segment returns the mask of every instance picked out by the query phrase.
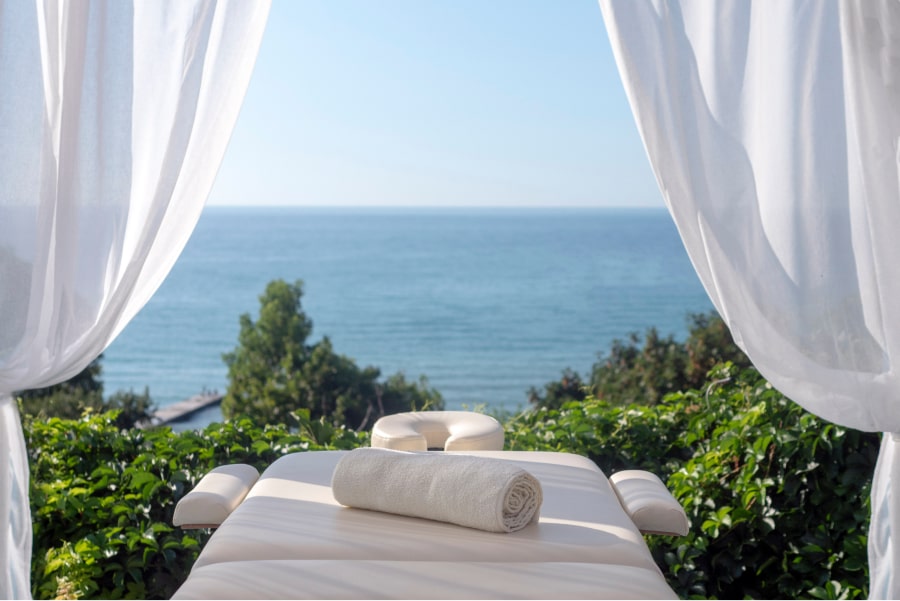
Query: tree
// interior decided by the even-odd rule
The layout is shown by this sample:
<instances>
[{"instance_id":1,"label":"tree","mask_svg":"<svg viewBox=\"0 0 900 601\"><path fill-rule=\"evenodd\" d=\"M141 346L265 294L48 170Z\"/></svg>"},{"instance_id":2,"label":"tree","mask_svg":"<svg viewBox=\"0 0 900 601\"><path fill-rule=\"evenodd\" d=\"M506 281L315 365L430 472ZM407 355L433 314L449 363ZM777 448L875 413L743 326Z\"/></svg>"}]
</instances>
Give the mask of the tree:
<instances>
[{"instance_id":1,"label":"tree","mask_svg":"<svg viewBox=\"0 0 900 601\"><path fill-rule=\"evenodd\" d=\"M677 343L672 335L661 338L656 329L651 327L646 331L641 348L639 336L631 334L627 343L618 340L614 340L610 353L593 366L590 384L591 391L599 398L619 403L636 403L655 404L667 393L684 389L686 382L684 375L687 363L687 353L684 345Z\"/></svg>"},{"instance_id":2,"label":"tree","mask_svg":"<svg viewBox=\"0 0 900 601\"><path fill-rule=\"evenodd\" d=\"M77 419L86 411L101 413L109 411L118 411L115 423L121 428L130 428L141 422L148 422L156 409L146 386L142 394L121 390L104 400L103 393L101 354L80 372L68 380L49 387L21 391L15 394L19 399L21 414L44 419L55 417L66 419Z\"/></svg>"},{"instance_id":3,"label":"tree","mask_svg":"<svg viewBox=\"0 0 900 601\"><path fill-rule=\"evenodd\" d=\"M312 323L302 309L301 301L303 290L301 281L290 284L283 280L273 280L260 297L261 306L258 320L254 322L248 313L240 316L240 330L237 348L222 356L228 368L229 385L222 403L223 414L229 419L243 414L260 423L286 423L292 421L291 414L298 409L307 409L313 418L326 418L336 425L346 424L360 428L369 427L381 415L400 411L442 407L443 403L439 392L429 388L424 378L417 383L408 383L400 373L379 384L380 370L374 367L359 368L352 359L334 352L331 340L327 337L312 345L306 341L312 332Z\"/></svg>"},{"instance_id":4,"label":"tree","mask_svg":"<svg viewBox=\"0 0 900 601\"><path fill-rule=\"evenodd\" d=\"M684 346L688 357L684 375L686 389L700 388L707 379L707 375L712 368L719 364L730 362L740 369L751 367L751 362L744 352L736 345L726 324L716 312L711 312L704 314L693 314L689 316L690 322L690 335Z\"/></svg>"},{"instance_id":5,"label":"tree","mask_svg":"<svg viewBox=\"0 0 900 601\"><path fill-rule=\"evenodd\" d=\"M719 363L732 362L738 369L752 366L749 359L734 342L726 325L717 313L713 311L705 314L689 314L689 337L683 344L676 341L672 335L661 337L655 327L648 328L642 338L636 333L631 333L626 341L615 339L608 353L600 355L599 361L593 365L589 381L583 384L581 376L568 368L564 371L561 380L545 384L543 392L533 388L528 392L531 405L557 408L569 401L582 401L589 394L616 404L638 403L652 405L658 403L666 394L698 388L706 381L708 371Z\"/></svg>"},{"instance_id":6,"label":"tree","mask_svg":"<svg viewBox=\"0 0 900 601\"><path fill-rule=\"evenodd\" d=\"M552 381L545 384L543 393L535 387L531 387L528 392L528 399L531 404L537 407L546 406L558 407L570 401L581 401L585 399L586 395L585 385L579 374L570 368L565 368L559 381Z\"/></svg>"},{"instance_id":7,"label":"tree","mask_svg":"<svg viewBox=\"0 0 900 601\"><path fill-rule=\"evenodd\" d=\"M51 407L58 408L54 416L69 418L76 418L80 416L81 410L71 415L64 414L77 407L78 403L86 403L90 406L98 405L102 401L103 385L101 377L102 369L101 362L102 353L80 372L68 380L48 387L27 390L18 392L16 396L20 398L26 408L38 408ZM77 399L77 402L67 402L66 398Z\"/></svg>"}]
</instances>

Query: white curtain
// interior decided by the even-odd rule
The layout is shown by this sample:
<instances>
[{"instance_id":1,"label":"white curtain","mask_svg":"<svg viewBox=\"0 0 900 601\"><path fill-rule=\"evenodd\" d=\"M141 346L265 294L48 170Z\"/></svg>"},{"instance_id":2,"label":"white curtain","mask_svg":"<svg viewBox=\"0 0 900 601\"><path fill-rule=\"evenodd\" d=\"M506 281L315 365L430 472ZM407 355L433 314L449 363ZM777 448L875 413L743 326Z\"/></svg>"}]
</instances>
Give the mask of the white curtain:
<instances>
[{"instance_id":1,"label":"white curtain","mask_svg":"<svg viewBox=\"0 0 900 601\"><path fill-rule=\"evenodd\" d=\"M786 395L814 413L839 424L868 431L900 432L900 172L898 166L900 119L900 3L894 0L837 3L824 0L786 2L599 0L625 88L661 190L695 268L713 303L760 372ZM900 558L891 541L900 536L900 462L894 436L885 435L873 488L870 545L871 596L879 599L900 597Z\"/></svg>"},{"instance_id":2,"label":"white curtain","mask_svg":"<svg viewBox=\"0 0 900 601\"><path fill-rule=\"evenodd\" d=\"M258 51L269 8L269 1L220 2L185 0L166 2L0 0L0 433L0 598L30 598L31 531L26 450L12 391L55 384L79 372L107 346L159 287L189 238L208 195L238 113Z\"/></svg>"}]
</instances>

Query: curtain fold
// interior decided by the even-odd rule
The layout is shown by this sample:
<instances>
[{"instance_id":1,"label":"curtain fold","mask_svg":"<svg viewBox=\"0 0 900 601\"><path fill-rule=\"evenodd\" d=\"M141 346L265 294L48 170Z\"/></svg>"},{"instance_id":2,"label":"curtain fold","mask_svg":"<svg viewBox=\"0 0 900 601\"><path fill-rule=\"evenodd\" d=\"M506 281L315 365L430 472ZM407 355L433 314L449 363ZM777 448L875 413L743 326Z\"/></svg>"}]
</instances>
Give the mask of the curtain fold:
<instances>
[{"instance_id":1,"label":"curtain fold","mask_svg":"<svg viewBox=\"0 0 900 601\"><path fill-rule=\"evenodd\" d=\"M842 425L868 431L900 432L900 238L895 234L900 221L900 107L900 3L884 0L869 2L791 2L600 0L613 50L634 115L662 193L704 287L737 341L760 371L776 388L815 414ZM886 434L873 487L870 550L871 596L878 598L900 597L900 555L893 550L890 539L900 535L900 496L895 493L900 463L895 437Z\"/></svg>"},{"instance_id":2,"label":"curtain fold","mask_svg":"<svg viewBox=\"0 0 900 601\"><path fill-rule=\"evenodd\" d=\"M161 3L136 1L35 2L0 2L0 166L0 316L0 512L0 598L30 597L31 526L28 499L27 457L13 391L55 384L78 373L113 340L162 283L194 229L222 158L253 69L269 10L268 0L250 2L194 0Z\"/></svg>"}]
</instances>

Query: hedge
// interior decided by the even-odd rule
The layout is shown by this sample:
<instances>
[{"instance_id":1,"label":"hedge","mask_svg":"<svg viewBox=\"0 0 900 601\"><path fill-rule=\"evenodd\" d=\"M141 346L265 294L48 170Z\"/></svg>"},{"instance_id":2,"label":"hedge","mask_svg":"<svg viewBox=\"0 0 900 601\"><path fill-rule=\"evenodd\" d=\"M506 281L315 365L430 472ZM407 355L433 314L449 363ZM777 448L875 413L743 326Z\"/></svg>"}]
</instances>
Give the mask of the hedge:
<instances>
[{"instance_id":1,"label":"hedge","mask_svg":"<svg viewBox=\"0 0 900 601\"><path fill-rule=\"evenodd\" d=\"M674 590L683 598L864 598L868 595L867 542L871 480L880 444L879 435L840 427L813 416L775 390L753 368L739 372L731 364L714 368L707 389L670 394L655 406L614 406L593 397L555 409L541 409L521 415L507 423L507 443L511 449L538 449L574 452L591 457L608 475L623 469L645 469L660 475L685 509L692 524L690 533L683 538L648 537L652 552Z\"/></svg>"},{"instance_id":2,"label":"hedge","mask_svg":"<svg viewBox=\"0 0 900 601\"><path fill-rule=\"evenodd\" d=\"M367 435L309 420L305 413L296 413L297 427L271 426L260 428L246 419L211 425L200 431L173 433L169 427L146 430L116 428L116 411L99 415L88 414L78 420L26 420L25 427L31 473L30 490L34 533L32 571L32 591L34 598L170 598L186 577L211 531L182 531L171 526L175 504L213 467L228 463L249 463L261 470L283 454L308 450L345 449L368 444Z\"/></svg>"},{"instance_id":3,"label":"hedge","mask_svg":"<svg viewBox=\"0 0 900 601\"><path fill-rule=\"evenodd\" d=\"M579 453L592 458L608 474L637 467L659 474L685 508L692 523L690 534L682 538L648 537L650 548L673 589L684 598L864 598L867 594L866 539L871 481L880 437L840 427L811 415L776 391L752 369L740 371L728 364L715 368L705 389L669 394L656 405L613 405L592 397L555 408L535 408L506 422L507 447L514 450L548 450ZM262 469L284 453L325 449L347 449L368 444L368 436L296 414L296 425L258 427L244 417L195 432L174 433L169 429L119 430L113 412L70 420L24 421L32 476L30 490L34 524L33 593L36 598L169 598L187 575L210 532L177 530L170 525L175 504L212 467L226 463L246 462Z\"/></svg>"}]
</instances>

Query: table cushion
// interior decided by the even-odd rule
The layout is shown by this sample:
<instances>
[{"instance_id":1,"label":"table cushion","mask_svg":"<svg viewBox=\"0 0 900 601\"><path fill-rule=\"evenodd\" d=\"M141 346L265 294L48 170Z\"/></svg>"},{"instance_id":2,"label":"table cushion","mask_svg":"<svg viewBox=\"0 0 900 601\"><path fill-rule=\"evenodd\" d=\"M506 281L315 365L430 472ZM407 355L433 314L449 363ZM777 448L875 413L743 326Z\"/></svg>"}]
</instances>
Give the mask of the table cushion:
<instances>
[{"instance_id":1,"label":"table cushion","mask_svg":"<svg viewBox=\"0 0 900 601\"><path fill-rule=\"evenodd\" d=\"M420 412L406 412L384 416L374 424L371 437L371 446L396 450L421 451L436 449L451 451L503 450L505 435L502 425L494 418L488 415L467 411L422 411Z\"/></svg>"},{"instance_id":2,"label":"table cushion","mask_svg":"<svg viewBox=\"0 0 900 601\"><path fill-rule=\"evenodd\" d=\"M242 501L260 475L255 468L246 464L231 464L217 467L205 475L192 491L179 500L173 515L173 525L185 528L206 528L219 526Z\"/></svg>"},{"instance_id":3,"label":"table cushion","mask_svg":"<svg viewBox=\"0 0 900 601\"><path fill-rule=\"evenodd\" d=\"M619 497L621 503L640 531L646 534L658 534L676 536L683 536L688 533L690 525L685 511L660 479L653 473L641 470L626 470L610 476L610 482Z\"/></svg>"},{"instance_id":4,"label":"table cushion","mask_svg":"<svg viewBox=\"0 0 900 601\"><path fill-rule=\"evenodd\" d=\"M589 460L578 455L545 452L473 451L468 454L506 459L529 471L541 482L544 498L539 521L515 533L491 533L433 521L340 506L334 499L329 485L334 468L344 451L295 453L280 458L267 469L245 499L213 535L196 562L197 568L218 563L251 560L347 560L477 562L554 562L605 563L636 567L659 572L639 531L624 510L604 474Z\"/></svg>"}]
</instances>

